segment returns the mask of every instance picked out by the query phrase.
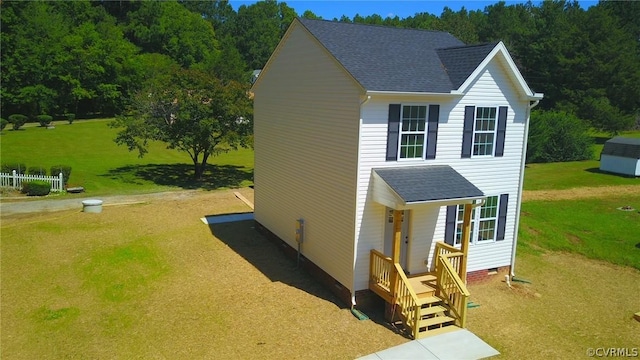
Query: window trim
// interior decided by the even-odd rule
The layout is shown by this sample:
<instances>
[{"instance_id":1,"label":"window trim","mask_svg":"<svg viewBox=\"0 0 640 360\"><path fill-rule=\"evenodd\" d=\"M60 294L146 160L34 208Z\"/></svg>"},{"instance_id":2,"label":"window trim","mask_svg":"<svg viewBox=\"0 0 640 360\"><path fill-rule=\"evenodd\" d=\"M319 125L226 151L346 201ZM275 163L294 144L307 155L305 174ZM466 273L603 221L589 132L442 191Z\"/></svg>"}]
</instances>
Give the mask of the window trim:
<instances>
[{"instance_id":1,"label":"window trim","mask_svg":"<svg viewBox=\"0 0 640 360\"><path fill-rule=\"evenodd\" d=\"M498 232L499 224L501 195L492 195L487 197L487 201L480 207L474 207L472 211L471 224L470 245L475 245L498 242ZM453 238L454 246L458 247L461 246L461 232L457 232L459 228L463 223L464 205L456 205L456 217L453 232L454 230ZM479 240L480 227L475 225L479 224L483 221L494 221L493 234L493 238L491 239ZM482 209L487 203L490 198L495 198L495 214L493 217L481 218ZM460 240L458 237L460 234Z\"/></svg>"},{"instance_id":2,"label":"window trim","mask_svg":"<svg viewBox=\"0 0 640 360\"><path fill-rule=\"evenodd\" d=\"M471 139L471 158L477 157L482 158L495 157L497 141L498 124L499 112L500 107L497 105L475 105L474 110L473 123L473 127ZM486 108L493 108L495 111L494 126L492 131L482 130L477 130L478 112L479 109L484 109ZM492 147L490 154L475 154L476 140L476 134L493 134Z\"/></svg>"},{"instance_id":3,"label":"window trim","mask_svg":"<svg viewBox=\"0 0 640 360\"><path fill-rule=\"evenodd\" d=\"M409 102L411 103L400 103L400 113L399 126L397 146L397 154L396 161L403 161L401 162L409 161L426 160L427 148L428 137L429 121L429 103L415 103ZM404 109L405 106L419 106L425 108L424 127L424 131L403 131L402 129ZM423 144L422 153L420 157L401 158L402 139L403 135L423 135Z\"/></svg>"}]
</instances>

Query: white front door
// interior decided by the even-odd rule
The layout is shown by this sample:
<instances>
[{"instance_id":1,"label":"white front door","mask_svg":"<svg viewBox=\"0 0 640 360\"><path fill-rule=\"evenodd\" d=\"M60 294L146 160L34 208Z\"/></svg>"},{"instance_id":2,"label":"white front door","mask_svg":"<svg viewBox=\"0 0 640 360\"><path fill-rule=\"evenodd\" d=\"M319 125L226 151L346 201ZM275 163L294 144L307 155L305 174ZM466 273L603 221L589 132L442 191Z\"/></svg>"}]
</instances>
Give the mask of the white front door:
<instances>
[{"instance_id":1,"label":"white front door","mask_svg":"<svg viewBox=\"0 0 640 360\"><path fill-rule=\"evenodd\" d=\"M406 270L408 268L407 259L407 251L409 243L409 224L410 210L404 210L402 213L401 240L400 259L400 265ZM385 255L390 256L392 255L394 233L393 224L393 209L390 208L386 208L385 219L385 230L384 251Z\"/></svg>"}]
</instances>

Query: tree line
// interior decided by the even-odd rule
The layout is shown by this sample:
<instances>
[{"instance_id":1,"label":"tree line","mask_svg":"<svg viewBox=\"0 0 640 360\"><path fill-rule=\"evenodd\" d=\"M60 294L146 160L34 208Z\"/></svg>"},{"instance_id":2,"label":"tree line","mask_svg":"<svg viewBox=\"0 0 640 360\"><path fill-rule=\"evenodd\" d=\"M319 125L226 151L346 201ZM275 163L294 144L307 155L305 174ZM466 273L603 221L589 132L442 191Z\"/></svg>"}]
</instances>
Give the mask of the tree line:
<instances>
[{"instance_id":1,"label":"tree line","mask_svg":"<svg viewBox=\"0 0 640 360\"><path fill-rule=\"evenodd\" d=\"M3 117L17 113L33 117L43 114L59 116L70 113L82 116L123 114L141 89L168 78L178 69L190 69L207 73L226 84L232 81L248 84L251 71L262 68L291 22L297 16L321 19L309 9L300 15L284 2L263 1L233 9L228 1L83 1L42 2L6 1L1 2L1 108ZM539 3L508 4L500 2L477 11L444 9L440 15L421 12L407 18L358 15L329 20L357 23L447 31L468 44L503 40L529 84L536 91L546 93L539 108L565 112L586 121L591 127L613 133L636 126L640 115L640 2L603 1L584 10L578 2L546 1Z\"/></svg>"}]
</instances>

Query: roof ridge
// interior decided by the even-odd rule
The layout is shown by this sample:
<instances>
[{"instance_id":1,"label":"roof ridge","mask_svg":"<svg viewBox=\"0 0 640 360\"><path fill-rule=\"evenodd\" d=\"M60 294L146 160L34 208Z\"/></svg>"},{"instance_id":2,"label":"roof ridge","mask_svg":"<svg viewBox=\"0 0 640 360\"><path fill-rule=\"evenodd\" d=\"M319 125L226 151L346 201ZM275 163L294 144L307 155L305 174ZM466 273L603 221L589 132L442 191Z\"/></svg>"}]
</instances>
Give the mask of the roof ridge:
<instances>
[{"instance_id":1,"label":"roof ridge","mask_svg":"<svg viewBox=\"0 0 640 360\"><path fill-rule=\"evenodd\" d=\"M464 48L466 49L476 47L482 47L490 45L494 47L500 43L500 41L496 41L498 42L488 42L476 44L472 44L466 45L457 46L442 48L436 49L439 50L447 50L460 49Z\"/></svg>"}]
</instances>

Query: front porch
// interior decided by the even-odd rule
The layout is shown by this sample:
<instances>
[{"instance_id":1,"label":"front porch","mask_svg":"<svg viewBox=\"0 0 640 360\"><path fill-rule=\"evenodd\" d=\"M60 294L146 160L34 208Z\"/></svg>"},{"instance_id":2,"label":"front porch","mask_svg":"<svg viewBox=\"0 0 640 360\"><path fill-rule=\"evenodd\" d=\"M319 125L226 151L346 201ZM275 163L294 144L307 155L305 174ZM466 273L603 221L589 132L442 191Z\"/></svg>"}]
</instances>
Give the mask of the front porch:
<instances>
[{"instance_id":1,"label":"front porch","mask_svg":"<svg viewBox=\"0 0 640 360\"><path fill-rule=\"evenodd\" d=\"M373 200L391 209L393 226L390 256L375 249L370 250L369 279L369 289L387 302L387 317L389 321L401 321L412 338L418 339L433 335L454 331L465 327L469 292L466 286L467 261L471 228L471 216L474 208L482 204L485 194L449 166L422 166L418 167L373 169ZM459 205L464 207L460 238L460 249L440 241L435 243L428 272L408 275L403 268L402 253L402 244L409 244L410 240L403 232L404 211L429 206L440 206Z\"/></svg>"},{"instance_id":2,"label":"front porch","mask_svg":"<svg viewBox=\"0 0 640 360\"><path fill-rule=\"evenodd\" d=\"M457 330L465 327L467 306L469 293L464 282L459 274L465 255L457 249L441 242L437 242L434 257L435 271L407 276L399 263L394 263L393 259L375 250L371 250L370 263L370 274L369 289L386 301L391 311L389 318L393 321L398 320L402 321L410 336L417 339L433 335Z\"/></svg>"}]
</instances>

